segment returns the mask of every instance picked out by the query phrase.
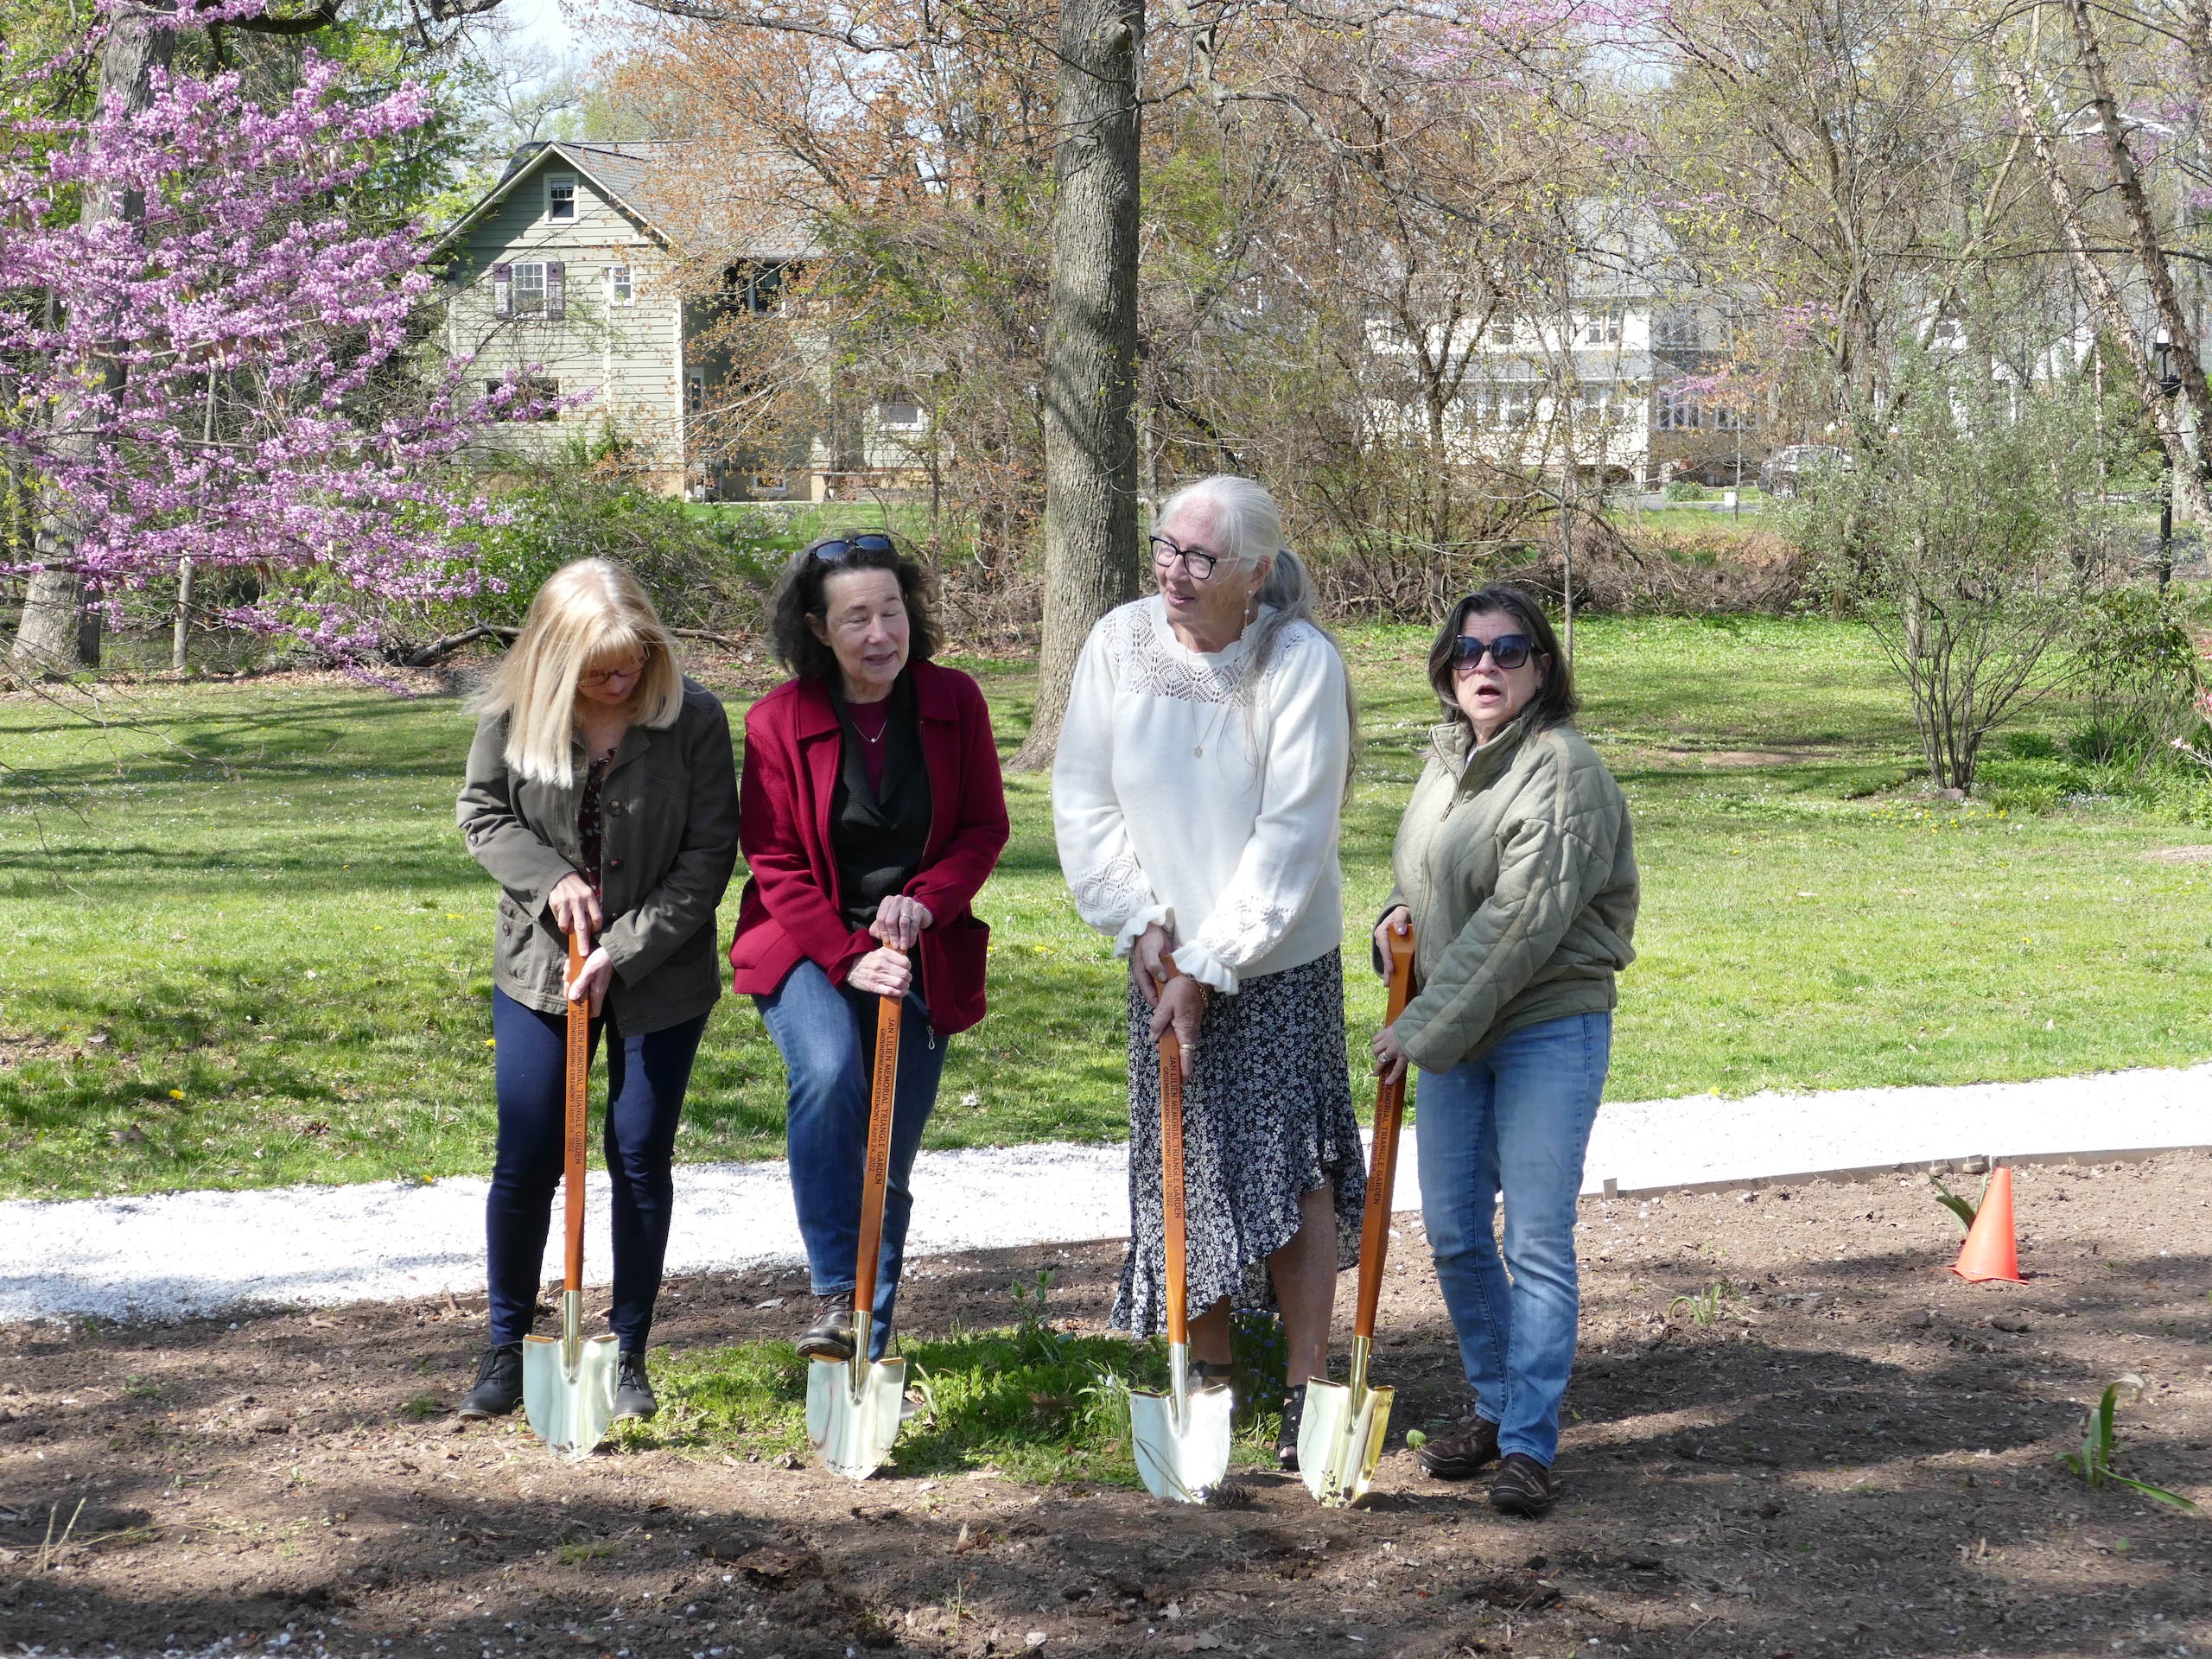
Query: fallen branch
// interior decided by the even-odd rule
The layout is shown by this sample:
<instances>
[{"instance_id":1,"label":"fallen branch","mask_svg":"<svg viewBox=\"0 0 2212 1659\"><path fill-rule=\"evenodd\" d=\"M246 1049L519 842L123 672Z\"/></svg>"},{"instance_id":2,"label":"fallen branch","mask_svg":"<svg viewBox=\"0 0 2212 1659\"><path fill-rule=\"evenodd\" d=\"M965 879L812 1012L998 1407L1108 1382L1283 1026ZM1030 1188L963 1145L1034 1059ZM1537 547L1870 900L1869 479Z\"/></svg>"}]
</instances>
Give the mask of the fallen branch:
<instances>
[{"instance_id":1,"label":"fallen branch","mask_svg":"<svg viewBox=\"0 0 2212 1659\"><path fill-rule=\"evenodd\" d=\"M482 639L495 638L509 642L519 634L519 628L504 625L482 624L435 640L409 654L404 660L404 667L429 667L455 650ZM700 640L732 652L745 649L749 642L736 637L703 629L677 627L667 630L675 638Z\"/></svg>"},{"instance_id":2,"label":"fallen branch","mask_svg":"<svg viewBox=\"0 0 2212 1659\"><path fill-rule=\"evenodd\" d=\"M518 633L518 629L504 625L479 625L431 642L406 657L403 665L412 667L429 667L454 650L481 639L494 637L510 640Z\"/></svg>"},{"instance_id":3,"label":"fallen branch","mask_svg":"<svg viewBox=\"0 0 2212 1659\"><path fill-rule=\"evenodd\" d=\"M699 640L715 645L727 650L738 651L747 648L750 642L739 638L706 630L678 627L667 630L676 638Z\"/></svg>"}]
</instances>

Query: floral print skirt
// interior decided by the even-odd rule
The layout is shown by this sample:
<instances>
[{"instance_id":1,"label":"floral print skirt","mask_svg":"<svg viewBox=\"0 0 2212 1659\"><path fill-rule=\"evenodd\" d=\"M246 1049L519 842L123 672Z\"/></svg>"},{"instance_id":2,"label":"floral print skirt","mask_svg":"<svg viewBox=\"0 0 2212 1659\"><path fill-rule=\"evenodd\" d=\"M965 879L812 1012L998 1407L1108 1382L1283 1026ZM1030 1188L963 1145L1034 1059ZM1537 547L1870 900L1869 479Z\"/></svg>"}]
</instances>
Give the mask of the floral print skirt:
<instances>
[{"instance_id":1,"label":"floral print skirt","mask_svg":"<svg viewBox=\"0 0 2212 1659\"><path fill-rule=\"evenodd\" d=\"M1300 1195L1325 1184L1334 1195L1339 1269L1357 1265L1366 1182L1362 1138L1351 1103L1340 951L1311 963L1243 981L1236 995L1211 996L1202 1024L1193 1072L1183 1092L1188 1309L1196 1317L1226 1296L1240 1310L1272 1310L1275 1305L1267 1258L1289 1243L1301 1226ZM1128 993L1132 1238L1110 1323L1143 1337L1165 1329L1163 1198L1161 1189L1158 1048L1150 1033L1150 1014L1132 984Z\"/></svg>"}]
</instances>

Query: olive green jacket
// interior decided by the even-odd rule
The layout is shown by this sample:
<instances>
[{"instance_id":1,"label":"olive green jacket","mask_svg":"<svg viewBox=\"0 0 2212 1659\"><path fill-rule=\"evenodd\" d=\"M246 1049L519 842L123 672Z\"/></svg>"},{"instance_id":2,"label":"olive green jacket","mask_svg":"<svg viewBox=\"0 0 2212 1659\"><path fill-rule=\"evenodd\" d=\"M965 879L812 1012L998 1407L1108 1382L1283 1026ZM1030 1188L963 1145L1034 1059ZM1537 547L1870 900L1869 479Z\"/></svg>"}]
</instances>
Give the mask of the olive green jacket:
<instances>
[{"instance_id":1,"label":"olive green jacket","mask_svg":"<svg viewBox=\"0 0 2212 1659\"><path fill-rule=\"evenodd\" d=\"M1414 1065L1441 1073L1482 1053L1516 1027L1616 1006L1615 975L1635 957L1630 942L1639 896L1626 804L1618 785L1588 741L1564 723L1530 733L1522 716L1466 759L1469 730L1457 721L1433 729L1429 758L1402 819L1392 854L1395 884L1386 908L1407 905L1415 930L1417 991L1395 1025L1399 1042Z\"/></svg>"},{"instance_id":2,"label":"olive green jacket","mask_svg":"<svg viewBox=\"0 0 2212 1659\"><path fill-rule=\"evenodd\" d=\"M721 994L723 973L715 912L736 863L739 801L731 734L722 705L708 690L686 678L682 711L674 725L659 730L633 725L625 735L602 783L602 944L615 969L604 1006L623 1033L632 1036L676 1025L707 1012ZM553 887L583 864L576 821L587 765L579 742L573 784L566 789L512 774L505 760L505 718L480 721L469 755L456 817L470 852L505 890L498 909L494 982L512 999L546 1014L565 1011L566 941L547 905Z\"/></svg>"}]
</instances>

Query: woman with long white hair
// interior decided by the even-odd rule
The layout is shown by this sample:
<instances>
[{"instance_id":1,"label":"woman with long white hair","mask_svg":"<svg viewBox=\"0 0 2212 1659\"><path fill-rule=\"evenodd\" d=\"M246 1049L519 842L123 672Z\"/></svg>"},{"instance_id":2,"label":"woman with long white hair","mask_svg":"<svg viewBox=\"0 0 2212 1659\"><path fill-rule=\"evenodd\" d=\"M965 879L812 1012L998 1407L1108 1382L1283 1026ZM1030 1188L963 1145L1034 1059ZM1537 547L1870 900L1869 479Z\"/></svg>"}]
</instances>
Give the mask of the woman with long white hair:
<instances>
[{"instance_id":1,"label":"woman with long white hair","mask_svg":"<svg viewBox=\"0 0 2212 1659\"><path fill-rule=\"evenodd\" d=\"M1082 652L1058 746L1052 785L1058 855L1079 912L1128 958L1132 1239L1112 1319L1143 1335L1157 1327L1165 1305L1157 1045L1172 1025L1183 1047L1191 1346L1200 1379L1229 1372L1230 1308L1280 1308L1287 1344L1287 1387L1277 1459L1294 1469L1306 1380L1325 1376L1336 1274L1356 1262L1365 1178L1346 1065L1341 958L1340 815L1354 754L1356 721L1345 668L1334 640L1313 620L1306 567L1283 543L1279 508L1265 488L1249 479L1217 475L1178 491L1161 505L1150 539L1155 592L1101 619Z\"/></svg>"},{"instance_id":2,"label":"woman with long white hair","mask_svg":"<svg viewBox=\"0 0 2212 1659\"><path fill-rule=\"evenodd\" d=\"M554 1192L562 1175L566 1013L571 1002L588 1002L593 1046L607 1039L608 1096L604 1143L613 1194L613 1326L620 1352L616 1416L654 1414L644 1358L670 1230L674 1141L693 1059L721 986L715 912L734 867L739 834L736 779L728 717L712 693L683 676L671 638L636 578L616 563L591 558L560 569L536 594L519 635L473 702L480 717L456 814L469 850L500 886L493 1002L499 1138L486 1207L490 1343L461 1415L480 1418L511 1413L521 1399L521 1344L533 1319ZM569 977L567 935L585 952L580 973Z\"/></svg>"}]
</instances>

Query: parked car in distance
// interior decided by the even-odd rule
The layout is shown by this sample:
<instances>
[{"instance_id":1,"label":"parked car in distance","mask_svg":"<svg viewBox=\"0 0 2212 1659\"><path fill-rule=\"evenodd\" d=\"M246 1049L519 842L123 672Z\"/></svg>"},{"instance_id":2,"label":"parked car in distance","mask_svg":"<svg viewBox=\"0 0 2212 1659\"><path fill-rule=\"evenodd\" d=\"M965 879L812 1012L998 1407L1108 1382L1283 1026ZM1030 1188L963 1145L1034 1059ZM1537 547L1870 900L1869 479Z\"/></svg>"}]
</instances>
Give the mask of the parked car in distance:
<instances>
[{"instance_id":1,"label":"parked car in distance","mask_svg":"<svg viewBox=\"0 0 2212 1659\"><path fill-rule=\"evenodd\" d=\"M1759 474L1760 487L1770 496L1780 499L1794 499L1802 480L1825 469L1848 471L1852 465L1851 456L1840 448L1832 445L1797 444L1784 447L1774 452L1762 464Z\"/></svg>"}]
</instances>

